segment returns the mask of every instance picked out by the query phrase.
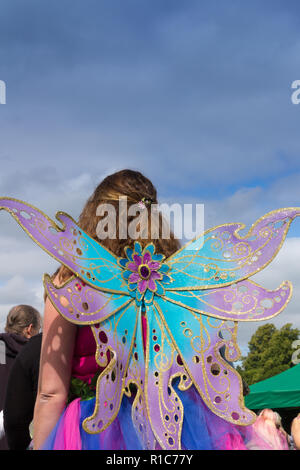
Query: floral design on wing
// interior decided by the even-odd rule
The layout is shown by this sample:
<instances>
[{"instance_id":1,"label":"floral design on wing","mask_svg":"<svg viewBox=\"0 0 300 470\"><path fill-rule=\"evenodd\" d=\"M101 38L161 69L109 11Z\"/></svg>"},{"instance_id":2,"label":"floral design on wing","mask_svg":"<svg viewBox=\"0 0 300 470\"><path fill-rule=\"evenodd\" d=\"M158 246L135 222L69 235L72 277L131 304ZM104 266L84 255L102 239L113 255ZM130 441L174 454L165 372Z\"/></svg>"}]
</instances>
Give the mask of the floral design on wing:
<instances>
[{"instance_id":1,"label":"floral design on wing","mask_svg":"<svg viewBox=\"0 0 300 470\"><path fill-rule=\"evenodd\" d=\"M160 254L155 254L155 248L153 244L148 244L143 250L140 242L135 242L133 251L130 247L125 247L126 258L118 258L118 264L124 269L122 273L123 278L127 284L131 296L136 299L137 305L141 305L142 299L147 305L152 303L154 294L163 295L165 291L165 284L168 284L172 282L172 278L168 275L170 268L166 263L163 263L164 255Z\"/></svg>"}]
</instances>

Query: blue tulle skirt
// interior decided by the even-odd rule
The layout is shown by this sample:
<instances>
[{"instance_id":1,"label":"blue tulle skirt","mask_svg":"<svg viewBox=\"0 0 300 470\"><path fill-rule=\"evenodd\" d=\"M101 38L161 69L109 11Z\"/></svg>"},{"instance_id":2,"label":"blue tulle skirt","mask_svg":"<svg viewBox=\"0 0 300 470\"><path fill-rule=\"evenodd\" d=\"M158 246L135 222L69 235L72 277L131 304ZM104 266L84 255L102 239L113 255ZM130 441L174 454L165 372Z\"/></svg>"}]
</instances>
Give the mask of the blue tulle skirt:
<instances>
[{"instance_id":1,"label":"blue tulle skirt","mask_svg":"<svg viewBox=\"0 0 300 470\"><path fill-rule=\"evenodd\" d=\"M117 417L106 430L98 434L89 434L83 428L82 424L85 419L93 414L95 406L95 398L84 400L76 399L65 409L56 426L43 446L43 450L140 450L144 449L132 423L131 410L133 398L124 397ZM254 449L273 450L273 445L252 426L239 426L231 424L212 413L205 405L194 387L184 392L180 391L175 384L174 388L182 401L184 408L184 415L181 439L181 448L188 450L243 450ZM160 450L159 445L153 450Z\"/></svg>"}]
</instances>

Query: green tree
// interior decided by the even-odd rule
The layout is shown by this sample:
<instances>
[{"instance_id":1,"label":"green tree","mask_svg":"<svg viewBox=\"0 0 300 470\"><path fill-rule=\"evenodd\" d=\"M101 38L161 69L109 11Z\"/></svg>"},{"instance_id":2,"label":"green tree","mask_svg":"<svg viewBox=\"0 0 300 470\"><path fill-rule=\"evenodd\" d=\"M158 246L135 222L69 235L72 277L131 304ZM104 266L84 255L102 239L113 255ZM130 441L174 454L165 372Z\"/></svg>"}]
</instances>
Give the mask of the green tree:
<instances>
[{"instance_id":1,"label":"green tree","mask_svg":"<svg viewBox=\"0 0 300 470\"><path fill-rule=\"evenodd\" d=\"M248 385L261 381L278 374L288 369L293 366L291 359L294 351L292 347L293 341L298 339L300 330L296 328L292 328L292 324L287 324L278 330L273 324L265 324L257 329L248 344L249 348L249 352L247 356L242 358L242 365L236 368Z\"/></svg>"}]
</instances>

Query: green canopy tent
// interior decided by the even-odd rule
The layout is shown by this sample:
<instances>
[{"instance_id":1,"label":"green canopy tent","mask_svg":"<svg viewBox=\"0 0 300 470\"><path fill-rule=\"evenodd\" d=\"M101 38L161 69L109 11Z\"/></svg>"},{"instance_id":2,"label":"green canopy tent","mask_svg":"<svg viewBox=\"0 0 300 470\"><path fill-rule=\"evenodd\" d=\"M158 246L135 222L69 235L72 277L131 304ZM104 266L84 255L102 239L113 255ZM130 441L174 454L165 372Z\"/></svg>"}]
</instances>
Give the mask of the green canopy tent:
<instances>
[{"instance_id":1,"label":"green canopy tent","mask_svg":"<svg viewBox=\"0 0 300 470\"><path fill-rule=\"evenodd\" d=\"M248 409L261 409L268 408L272 409L277 408L300 408L300 363L287 370L277 375L263 381L257 383L250 386L250 394L245 397L245 404Z\"/></svg>"},{"instance_id":2,"label":"green canopy tent","mask_svg":"<svg viewBox=\"0 0 300 470\"><path fill-rule=\"evenodd\" d=\"M300 363L287 370L277 375L265 380L249 386L250 392L245 398L245 404L247 408L255 411L256 412L263 409L268 408L278 412L282 419L283 426L289 434L292 420L300 411Z\"/></svg>"}]
</instances>

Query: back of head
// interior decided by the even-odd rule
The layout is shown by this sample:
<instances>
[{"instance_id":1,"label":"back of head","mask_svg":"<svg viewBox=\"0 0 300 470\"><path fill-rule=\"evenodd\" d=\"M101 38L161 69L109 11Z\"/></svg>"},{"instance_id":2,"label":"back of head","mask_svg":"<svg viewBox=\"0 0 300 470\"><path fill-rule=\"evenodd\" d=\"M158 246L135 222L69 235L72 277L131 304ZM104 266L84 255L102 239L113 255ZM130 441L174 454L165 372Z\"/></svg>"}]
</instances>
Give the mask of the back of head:
<instances>
[{"instance_id":1,"label":"back of head","mask_svg":"<svg viewBox=\"0 0 300 470\"><path fill-rule=\"evenodd\" d=\"M152 217L153 213L150 208L158 204L157 197L157 191L151 181L140 172L128 169L117 172L106 177L96 188L93 193L87 201L79 218L78 224L85 232L112 252L117 256L125 256L124 250L126 246L133 247L135 241L138 240L144 248L151 241L154 245L157 253L161 253L168 257L180 248L180 243L169 230L169 237L161 237L163 222L163 216L159 213L157 218ZM141 201L145 201L147 223L146 234L144 231L142 236L133 238L128 235L127 229L133 221L135 216L131 214L130 208L138 206ZM116 217L116 232L114 237L110 237L99 239L97 232L97 228L105 216L98 209L108 205L112 206ZM61 267L59 274L59 281L65 281L71 274L67 268ZM156 223L155 231L156 237L152 238L153 227ZM126 224L126 236L124 236L124 229ZM120 206L120 201L123 201Z\"/></svg>"},{"instance_id":2,"label":"back of head","mask_svg":"<svg viewBox=\"0 0 300 470\"><path fill-rule=\"evenodd\" d=\"M23 335L24 330L31 325L34 330L38 331L40 327L41 318L40 314L34 307L27 305L21 305L23 304L12 307L7 316L5 330L6 333L13 333Z\"/></svg>"}]
</instances>

